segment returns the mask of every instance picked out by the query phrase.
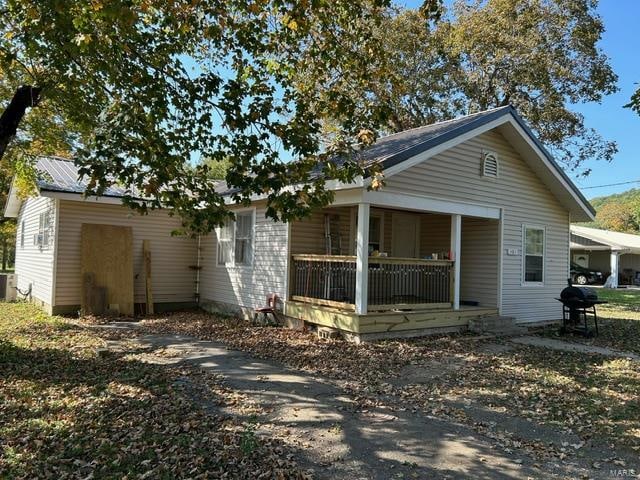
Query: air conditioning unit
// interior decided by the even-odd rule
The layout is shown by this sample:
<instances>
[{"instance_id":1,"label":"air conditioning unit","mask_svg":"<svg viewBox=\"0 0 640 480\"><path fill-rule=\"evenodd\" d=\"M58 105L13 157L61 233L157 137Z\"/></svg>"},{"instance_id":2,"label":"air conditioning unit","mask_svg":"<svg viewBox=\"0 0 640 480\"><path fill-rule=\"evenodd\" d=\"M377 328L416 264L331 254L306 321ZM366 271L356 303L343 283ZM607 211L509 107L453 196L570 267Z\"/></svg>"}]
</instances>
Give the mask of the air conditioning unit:
<instances>
[{"instance_id":1,"label":"air conditioning unit","mask_svg":"<svg viewBox=\"0 0 640 480\"><path fill-rule=\"evenodd\" d=\"M17 274L10 274L4 273L0 275L0 300L7 301L15 301L17 297Z\"/></svg>"}]
</instances>

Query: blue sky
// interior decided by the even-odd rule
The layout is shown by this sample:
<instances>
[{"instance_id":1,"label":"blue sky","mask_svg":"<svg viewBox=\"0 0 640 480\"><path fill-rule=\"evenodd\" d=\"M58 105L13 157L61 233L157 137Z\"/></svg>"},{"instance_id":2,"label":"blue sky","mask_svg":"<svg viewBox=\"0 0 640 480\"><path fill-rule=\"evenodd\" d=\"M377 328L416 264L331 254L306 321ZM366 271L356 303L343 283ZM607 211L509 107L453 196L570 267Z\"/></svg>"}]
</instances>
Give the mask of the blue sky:
<instances>
[{"instance_id":1,"label":"blue sky","mask_svg":"<svg viewBox=\"0 0 640 480\"><path fill-rule=\"evenodd\" d=\"M619 192L635 187L640 189L640 183L598 188L584 188L636 180L640 180L640 169L638 165L640 158L640 116L622 106L628 102L640 79L640 33L638 29L638 20L640 16L640 0L601 0L598 10L603 19L606 30L600 44L603 51L609 56L613 68L619 77L619 92L605 98L601 104L594 103L578 105L574 107L585 116L587 126L595 129L606 138L617 142L619 151L611 163L594 159L585 164L593 172L586 178L573 178L588 198ZM411 7L420 6L422 0L406 0L398 3Z\"/></svg>"}]
</instances>

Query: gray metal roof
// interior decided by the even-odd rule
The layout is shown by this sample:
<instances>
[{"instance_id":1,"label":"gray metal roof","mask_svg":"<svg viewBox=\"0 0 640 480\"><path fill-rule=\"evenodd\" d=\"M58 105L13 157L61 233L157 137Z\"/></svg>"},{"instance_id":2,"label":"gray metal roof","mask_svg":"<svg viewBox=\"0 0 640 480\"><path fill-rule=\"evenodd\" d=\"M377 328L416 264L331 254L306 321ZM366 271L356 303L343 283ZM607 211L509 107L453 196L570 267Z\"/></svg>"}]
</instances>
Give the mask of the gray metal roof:
<instances>
[{"instance_id":1,"label":"gray metal roof","mask_svg":"<svg viewBox=\"0 0 640 480\"><path fill-rule=\"evenodd\" d=\"M37 183L40 190L83 194L87 188L87 181L79 179L78 168L71 160L59 157L39 157L36 164L38 175ZM132 193L130 189L115 185L107 188L102 196L115 197L122 197L128 193Z\"/></svg>"}]
</instances>

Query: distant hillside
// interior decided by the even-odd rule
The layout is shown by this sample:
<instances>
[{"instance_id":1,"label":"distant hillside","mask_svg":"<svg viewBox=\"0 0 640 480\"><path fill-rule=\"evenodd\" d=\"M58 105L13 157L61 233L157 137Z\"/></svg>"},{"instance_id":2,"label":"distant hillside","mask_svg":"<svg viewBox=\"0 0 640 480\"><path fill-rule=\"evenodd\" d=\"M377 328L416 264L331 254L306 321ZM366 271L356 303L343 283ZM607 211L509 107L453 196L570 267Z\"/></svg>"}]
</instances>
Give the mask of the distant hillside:
<instances>
[{"instance_id":1,"label":"distant hillside","mask_svg":"<svg viewBox=\"0 0 640 480\"><path fill-rule=\"evenodd\" d=\"M640 188L634 188L620 193L604 196L596 197L590 200L590 202L597 211L602 205L609 203L626 203L632 201L640 201Z\"/></svg>"},{"instance_id":2,"label":"distant hillside","mask_svg":"<svg viewBox=\"0 0 640 480\"><path fill-rule=\"evenodd\" d=\"M640 188L634 188L621 193L592 198L590 202L596 210L596 221L583 224L589 226L623 232L636 233L640 233Z\"/></svg>"}]
</instances>

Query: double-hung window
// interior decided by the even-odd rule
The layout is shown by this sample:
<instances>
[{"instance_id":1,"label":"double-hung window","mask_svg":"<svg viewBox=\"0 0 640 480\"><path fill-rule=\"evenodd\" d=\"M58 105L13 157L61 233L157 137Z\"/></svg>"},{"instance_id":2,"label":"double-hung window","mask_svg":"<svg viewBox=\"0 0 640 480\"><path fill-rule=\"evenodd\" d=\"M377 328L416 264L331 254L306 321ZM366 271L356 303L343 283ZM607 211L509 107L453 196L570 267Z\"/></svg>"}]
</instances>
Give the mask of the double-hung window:
<instances>
[{"instance_id":1,"label":"double-hung window","mask_svg":"<svg viewBox=\"0 0 640 480\"><path fill-rule=\"evenodd\" d=\"M523 228L523 276L524 284L543 284L544 280L545 246L545 229L542 227L529 226L525 225Z\"/></svg>"},{"instance_id":2,"label":"double-hung window","mask_svg":"<svg viewBox=\"0 0 640 480\"><path fill-rule=\"evenodd\" d=\"M218 235L218 265L229 265L233 263L233 245L234 223L231 219L227 219L224 225L219 228Z\"/></svg>"},{"instance_id":3,"label":"double-hung window","mask_svg":"<svg viewBox=\"0 0 640 480\"><path fill-rule=\"evenodd\" d=\"M218 229L218 252L217 265L223 265L248 266L252 265L253 253L254 211L236 212L235 220L227 220L225 224Z\"/></svg>"},{"instance_id":4,"label":"double-hung window","mask_svg":"<svg viewBox=\"0 0 640 480\"><path fill-rule=\"evenodd\" d=\"M39 221L38 230L34 237L34 245L38 246L40 249L47 248L49 244L49 240L51 225L51 212L52 211L48 210L39 214Z\"/></svg>"},{"instance_id":5,"label":"double-hung window","mask_svg":"<svg viewBox=\"0 0 640 480\"><path fill-rule=\"evenodd\" d=\"M249 266L252 262L253 252L253 213L253 211L236 214L235 231L235 238L234 261L235 265Z\"/></svg>"}]
</instances>

